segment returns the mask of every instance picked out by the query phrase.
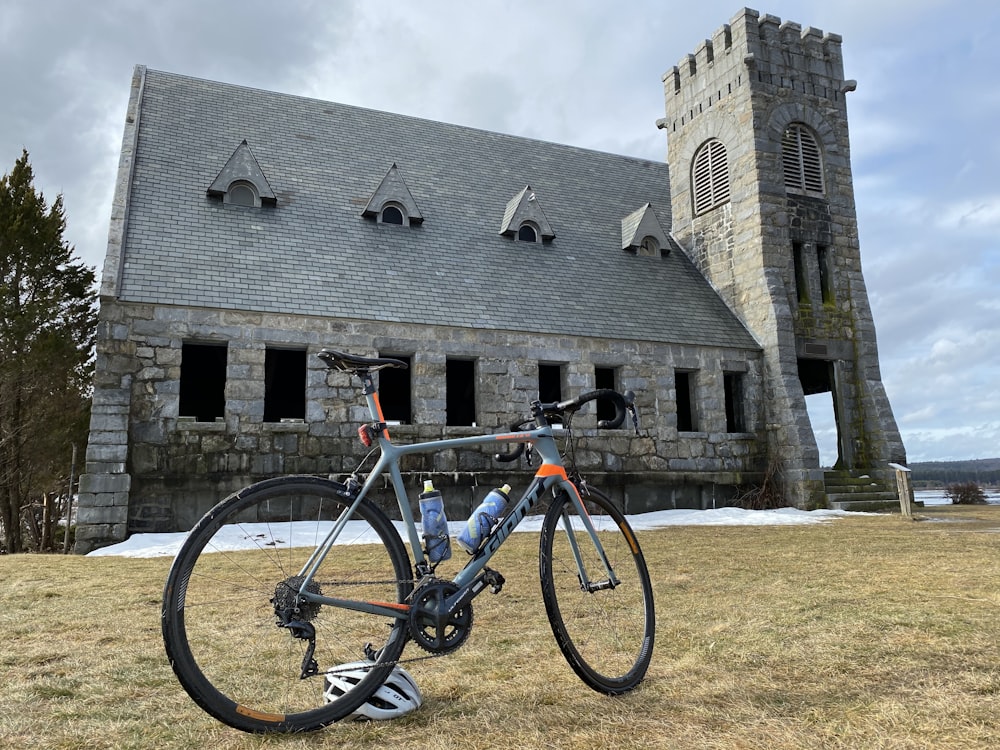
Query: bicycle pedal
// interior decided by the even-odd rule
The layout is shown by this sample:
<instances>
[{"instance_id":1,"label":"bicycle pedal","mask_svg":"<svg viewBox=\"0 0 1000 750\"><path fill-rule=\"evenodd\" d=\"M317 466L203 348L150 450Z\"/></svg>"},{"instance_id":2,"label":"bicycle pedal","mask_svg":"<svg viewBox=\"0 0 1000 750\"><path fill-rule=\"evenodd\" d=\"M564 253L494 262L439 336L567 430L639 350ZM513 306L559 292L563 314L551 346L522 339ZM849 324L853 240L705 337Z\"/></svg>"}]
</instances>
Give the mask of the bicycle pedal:
<instances>
[{"instance_id":1,"label":"bicycle pedal","mask_svg":"<svg viewBox=\"0 0 1000 750\"><path fill-rule=\"evenodd\" d=\"M491 593L495 594L499 594L503 587L505 580L503 576L499 572L487 568L484 575L484 580L491 588Z\"/></svg>"}]
</instances>

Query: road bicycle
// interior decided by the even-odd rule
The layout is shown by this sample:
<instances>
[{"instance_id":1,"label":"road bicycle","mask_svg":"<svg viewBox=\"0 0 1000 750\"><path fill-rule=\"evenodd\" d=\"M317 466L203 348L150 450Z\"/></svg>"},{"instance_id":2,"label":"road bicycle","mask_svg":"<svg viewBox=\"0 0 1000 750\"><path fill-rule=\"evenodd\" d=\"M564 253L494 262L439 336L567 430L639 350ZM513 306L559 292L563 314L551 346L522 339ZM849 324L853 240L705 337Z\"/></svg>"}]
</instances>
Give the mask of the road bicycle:
<instances>
[{"instance_id":1,"label":"road bicycle","mask_svg":"<svg viewBox=\"0 0 1000 750\"><path fill-rule=\"evenodd\" d=\"M615 405L615 418L598 423L603 429L620 427L628 411L638 432L638 417L630 395L603 388L560 403L532 402L529 417L504 432L401 445L393 443L379 401L374 374L385 368L406 368L398 359L356 356L325 348L318 354L330 369L358 376L371 418L357 433L371 451L356 471L342 480L312 476L286 476L255 483L220 502L193 527L173 562L164 590L161 627L167 654L180 684L202 709L230 726L249 732L310 731L349 716L374 694L401 659L404 648L411 640L430 657L453 652L466 641L473 623L472 599L487 589L498 594L505 578L486 564L547 492L552 496L541 525L539 566L545 610L560 650L578 676L590 687L609 696L625 693L642 682L651 660L655 626L653 596L648 570L634 531L610 499L579 476L573 455L572 418L587 402L604 399ZM414 518L399 462L409 455L492 445L499 461L514 461L524 454L541 461L526 491L505 512L454 578L439 577ZM363 680L338 697L324 696L324 677L360 659L370 664ZM388 477L398 504L401 531L368 495ZM568 470L556 442L556 434L566 438Z\"/></svg>"}]
</instances>

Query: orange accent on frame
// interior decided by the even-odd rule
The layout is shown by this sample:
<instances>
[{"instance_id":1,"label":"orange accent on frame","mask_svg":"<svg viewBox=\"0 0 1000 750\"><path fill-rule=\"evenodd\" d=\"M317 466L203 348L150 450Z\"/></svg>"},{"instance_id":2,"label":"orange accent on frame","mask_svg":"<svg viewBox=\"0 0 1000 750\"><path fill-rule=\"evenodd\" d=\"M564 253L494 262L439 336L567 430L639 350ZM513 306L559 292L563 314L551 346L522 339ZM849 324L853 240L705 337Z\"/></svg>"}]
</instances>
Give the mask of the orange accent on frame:
<instances>
[{"instance_id":1,"label":"orange accent on frame","mask_svg":"<svg viewBox=\"0 0 1000 750\"><path fill-rule=\"evenodd\" d=\"M384 425L385 421L380 401L378 391L371 395L373 395L374 402L376 407L376 412L379 422ZM383 431L383 434L386 439L390 439L389 431L386 427Z\"/></svg>"},{"instance_id":2,"label":"orange accent on frame","mask_svg":"<svg viewBox=\"0 0 1000 750\"><path fill-rule=\"evenodd\" d=\"M564 479L568 480L565 468L555 464L542 464L536 473L535 477L559 476Z\"/></svg>"},{"instance_id":3,"label":"orange accent on frame","mask_svg":"<svg viewBox=\"0 0 1000 750\"><path fill-rule=\"evenodd\" d=\"M402 612L409 612L410 608L410 605L404 604L379 601L370 601L369 604L398 610Z\"/></svg>"}]
</instances>

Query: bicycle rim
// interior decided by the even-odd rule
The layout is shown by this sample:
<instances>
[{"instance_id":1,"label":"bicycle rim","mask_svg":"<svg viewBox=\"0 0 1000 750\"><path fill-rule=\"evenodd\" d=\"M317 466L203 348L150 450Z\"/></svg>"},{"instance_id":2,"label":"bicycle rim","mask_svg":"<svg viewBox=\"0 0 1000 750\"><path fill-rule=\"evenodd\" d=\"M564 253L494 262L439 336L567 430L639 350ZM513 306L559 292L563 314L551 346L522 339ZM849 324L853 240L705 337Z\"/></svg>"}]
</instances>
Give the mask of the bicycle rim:
<instances>
[{"instance_id":1,"label":"bicycle rim","mask_svg":"<svg viewBox=\"0 0 1000 750\"><path fill-rule=\"evenodd\" d=\"M636 687L644 677L651 660L655 625L652 589L647 568L636 538L624 517L604 494L592 489L584 501L618 583L614 588L603 586L609 579L598 553L566 493L560 491L544 518L540 544L540 571L546 611L558 645L573 670L589 687L606 694L621 694ZM571 540L575 540L588 580L595 585L589 592L583 588Z\"/></svg>"},{"instance_id":2,"label":"bicycle rim","mask_svg":"<svg viewBox=\"0 0 1000 750\"><path fill-rule=\"evenodd\" d=\"M404 647L407 631L403 620L359 613L327 605L303 607L295 619L314 627L316 674L302 678L310 639L295 637L293 628L279 627L274 600L282 595L294 599L295 576L347 506L332 484L316 477L288 477L255 484L219 504L195 526L173 563L164 591L162 630L168 656L181 685L205 711L232 727L251 732L312 730L350 715L382 684ZM363 601L400 602L408 596L413 586L406 550L391 522L373 505L364 500L320 566L314 580L321 595ZM325 673L365 658L367 644L380 651L378 664L359 685L329 702L324 697Z\"/></svg>"}]
</instances>

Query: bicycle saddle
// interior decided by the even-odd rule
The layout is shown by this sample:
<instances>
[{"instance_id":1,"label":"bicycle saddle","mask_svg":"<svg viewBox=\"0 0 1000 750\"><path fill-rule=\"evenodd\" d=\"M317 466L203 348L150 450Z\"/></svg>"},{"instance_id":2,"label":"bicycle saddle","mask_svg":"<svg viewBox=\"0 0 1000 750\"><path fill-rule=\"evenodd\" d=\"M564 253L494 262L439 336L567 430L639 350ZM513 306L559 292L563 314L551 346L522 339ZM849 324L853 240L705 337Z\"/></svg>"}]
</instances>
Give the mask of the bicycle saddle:
<instances>
[{"instance_id":1,"label":"bicycle saddle","mask_svg":"<svg viewBox=\"0 0 1000 750\"><path fill-rule=\"evenodd\" d=\"M356 373L362 371L373 371L385 368L394 368L407 369L407 363L391 358L366 357L344 353L336 350L324 348L317 354L329 367L340 371Z\"/></svg>"}]
</instances>

